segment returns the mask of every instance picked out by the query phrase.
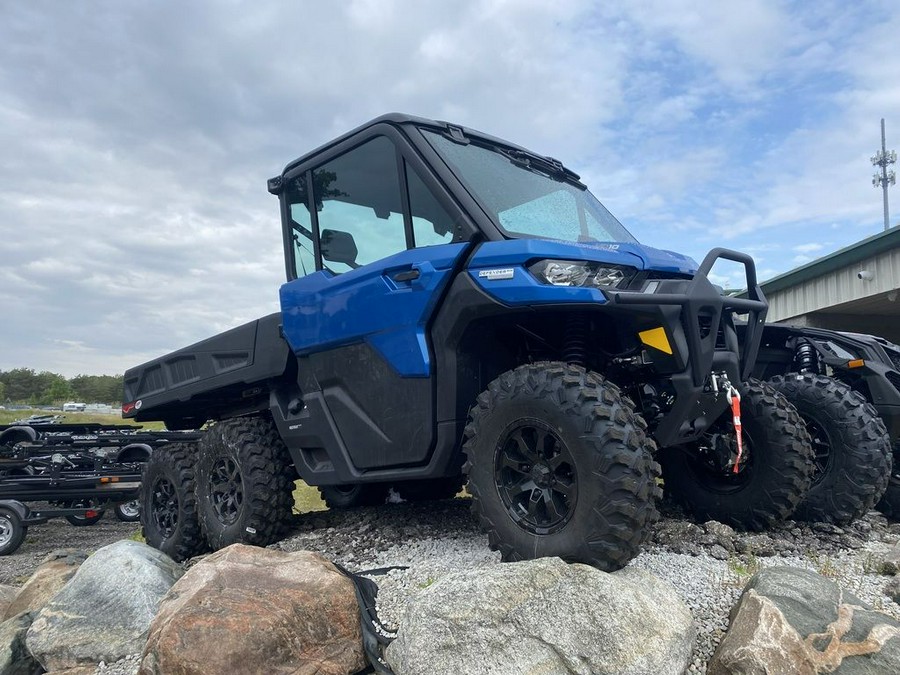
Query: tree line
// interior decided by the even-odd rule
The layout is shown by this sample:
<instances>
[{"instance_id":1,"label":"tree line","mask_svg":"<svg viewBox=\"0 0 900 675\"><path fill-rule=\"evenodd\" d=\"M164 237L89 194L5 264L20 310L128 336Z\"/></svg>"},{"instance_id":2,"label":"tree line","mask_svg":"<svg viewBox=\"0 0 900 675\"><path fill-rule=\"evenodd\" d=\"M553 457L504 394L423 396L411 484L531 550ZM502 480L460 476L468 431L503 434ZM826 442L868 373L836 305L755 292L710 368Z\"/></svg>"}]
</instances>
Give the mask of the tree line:
<instances>
[{"instance_id":1,"label":"tree line","mask_svg":"<svg viewBox=\"0 0 900 675\"><path fill-rule=\"evenodd\" d=\"M78 375L69 379L59 374L46 371L38 372L29 368L18 368L7 371L0 370L0 402L7 404L40 405L57 405L69 401L76 401L88 403L105 403L116 405L121 403L123 387L123 375Z\"/></svg>"}]
</instances>

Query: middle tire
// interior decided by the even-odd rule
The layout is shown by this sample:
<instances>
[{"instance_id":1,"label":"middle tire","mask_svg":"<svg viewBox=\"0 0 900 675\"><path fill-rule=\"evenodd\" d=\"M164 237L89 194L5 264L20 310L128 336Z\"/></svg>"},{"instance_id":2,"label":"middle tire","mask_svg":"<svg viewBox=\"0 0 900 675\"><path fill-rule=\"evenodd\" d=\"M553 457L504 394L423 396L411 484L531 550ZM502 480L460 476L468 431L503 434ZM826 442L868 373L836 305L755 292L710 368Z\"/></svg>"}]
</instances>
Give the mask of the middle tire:
<instances>
[{"instance_id":1,"label":"middle tire","mask_svg":"<svg viewBox=\"0 0 900 675\"><path fill-rule=\"evenodd\" d=\"M521 366L502 375L488 385L471 410L464 448L473 511L488 534L490 548L501 551L503 560L510 561L557 555L567 561L587 563L609 572L622 567L637 554L650 526L658 517L655 504L660 492L657 483L659 467L650 454L656 446L645 434L646 424L615 385L580 367L557 362L542 362Z\"/></svg>"},{"instance_id":2,"label":"middle tire","mask_svg":"<svg viewBox=\"0 0 900 675\"><path fill-rule=\"evenodd\" d=\"M886 427L874 408L861 395L835 379L813 374L790 374L772 378L769 383L787 398L797 409L811 436L815 455L815 470L811 487L795 514L795 519L846 524L862 516L875 505L885 492L892 472L892 452Z\"/></svg>"},{"instance_id":3,"label":"middle tire","mask_svg":"<svg viewBox=\"0 0 900 675\"><path fill-rule=\"evenodd\" d=\"M363 484L342 484L317 487L318 491L330 510L341 510L367 506L383 505L388 497L389 485L385 483L365 483Z\"/></svg>"},{"instance_id":4,"label":"middle tire","mask_svg":"<svg viewBox=\"0 0 900 675\"><path fill-rule=\"evenodd\" d=\"M461 491L466 481L463 475L399 482L394 485L396 492L406 501L415 502L441 500L453 498Z\"/></svg>"},{"instance_id":5,"label":"middle tire","mask_svg":"<svg viewBox=\"0 0 900 675\"><path fill-rule=\"evenodd\" d=\"M263 546L273 543L287 528L291 520L293 500L292 494L295 471L288 452L271 420L260 415L223 420L207 430L199 444L199 455L196 467L196 490L198 514L202 529L211 547L216 550L237 542Z\"/></svg>"},{"instance_id":6,"label":"middle tire","mask_svg":"<svg viewBox=\"0 0 900 675\"><path fill-rule=\"evenodd\" d=\"M725 412L700 440L688 446L667 448L660 453L665 491L702 521L713 519L739 528L762 530L790 517L806 494L812 478L813 456L809 435L795 408L780 394L765 383L751 380L740 385L743 450L737 473L733 472L736 441L730 412Z\"/></svg>"}]
</instances>

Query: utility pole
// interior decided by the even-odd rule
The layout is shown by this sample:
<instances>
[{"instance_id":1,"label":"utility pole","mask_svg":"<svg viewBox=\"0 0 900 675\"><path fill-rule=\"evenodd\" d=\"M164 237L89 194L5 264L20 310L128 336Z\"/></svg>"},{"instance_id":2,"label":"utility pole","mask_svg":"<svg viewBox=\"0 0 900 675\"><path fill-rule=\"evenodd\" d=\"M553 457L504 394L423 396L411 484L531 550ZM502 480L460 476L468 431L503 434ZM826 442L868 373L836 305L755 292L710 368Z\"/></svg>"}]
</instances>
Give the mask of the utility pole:
<instances>
[{"instance_id":1,"label":"utility pole","mask_svg":"<svg viewBox=\"0 0 900 675\"><path fill-rule=\"evenodd\" d=\"M884 229L888 230L890 226L889 221L888 186L896 183L896 176L893 170L888 171L887 166L897 161L896 151L886 152L885 129L885 122L883 118L881 120L881 151L877 153L871 159L872 164L881 169L880 173L876 171L872 180L873 186L882 188L883 192L884 214Z\"/></svg>"}]
</instances>

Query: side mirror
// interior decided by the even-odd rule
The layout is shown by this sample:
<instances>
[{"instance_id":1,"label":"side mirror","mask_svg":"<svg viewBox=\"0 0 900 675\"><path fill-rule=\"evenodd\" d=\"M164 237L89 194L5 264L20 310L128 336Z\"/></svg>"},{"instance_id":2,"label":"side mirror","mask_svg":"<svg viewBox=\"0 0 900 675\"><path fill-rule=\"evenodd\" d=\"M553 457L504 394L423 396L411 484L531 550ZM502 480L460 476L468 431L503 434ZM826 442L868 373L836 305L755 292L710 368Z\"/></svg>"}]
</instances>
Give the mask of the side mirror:
<instances>
[{"instance_id":1,"label":"side mirror","mask_svg":"<svg viewBox=\"0 0 900 675\"><path fill-rule=\"evenodd\" d=\"M336 230L330 230L326 229L321 231L320 245L320 249L323 259L332 262L344 263L353 268L359 267L356 261L358 250L353 237L350 233Z\"/></svg>"}]
</instances>

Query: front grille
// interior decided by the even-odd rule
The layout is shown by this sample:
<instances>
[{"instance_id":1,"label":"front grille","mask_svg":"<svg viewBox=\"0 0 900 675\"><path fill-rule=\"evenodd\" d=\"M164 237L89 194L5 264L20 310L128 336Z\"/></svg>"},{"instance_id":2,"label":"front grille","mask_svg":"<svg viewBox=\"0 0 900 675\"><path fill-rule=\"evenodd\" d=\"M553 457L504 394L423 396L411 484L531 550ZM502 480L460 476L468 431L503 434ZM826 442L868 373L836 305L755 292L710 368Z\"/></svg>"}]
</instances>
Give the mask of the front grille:
<instances>
[{"instance_id":1,"label":"front grille","mask_svg":"<svg viewBox=\"0 0 900 675\"><path fill-rule=\"evenodd\" d=\"M712 327L712 317L710 316L702 314L698 316L698 323L701 339L705 338L711 333ZM721 350L726 349L724 333L720 320L717 330L715 346L716 350Z\"/></svg>"},{"instance_id":2,"label":"front grille","mask_svg":"<svg viewBox=\"0 0 900 675\"><path fill-rule=\"evenodd\" d=\"M894 369L900 371L900 351L896 351L888 348L884 348L891 362Z\"/></svg>"},{"instance_id":3,"label":"front grille","mask_svg":"<svg viewBox=\"0 0 900 675\"><path fill-rule=\"evenodd\" d=\"M887 372L886 376L889 382L900 392L900 376L892 372Z\"/></svg>"}]
</instances>

